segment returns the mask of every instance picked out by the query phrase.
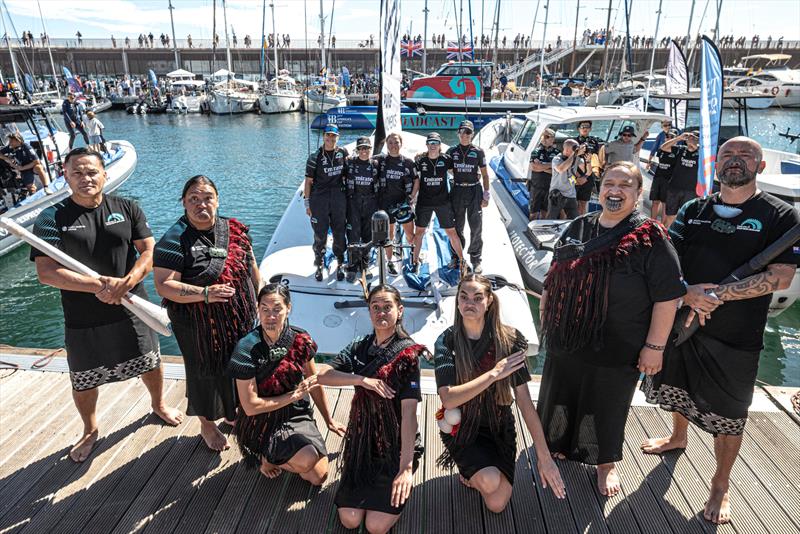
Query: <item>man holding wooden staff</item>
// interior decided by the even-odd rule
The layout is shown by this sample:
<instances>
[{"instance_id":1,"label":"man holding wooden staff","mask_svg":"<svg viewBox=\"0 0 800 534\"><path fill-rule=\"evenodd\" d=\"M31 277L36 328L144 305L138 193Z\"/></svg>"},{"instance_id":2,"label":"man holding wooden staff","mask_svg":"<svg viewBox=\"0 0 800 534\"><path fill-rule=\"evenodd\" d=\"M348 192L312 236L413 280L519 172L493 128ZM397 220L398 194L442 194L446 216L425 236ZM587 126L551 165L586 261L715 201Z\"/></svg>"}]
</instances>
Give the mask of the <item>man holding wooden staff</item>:
<instances>
[{"instance_id":1,"label":"man holding wooden staff","mask_svg":"<svg viewBox=\"0 0 800 534\"><path fill-rule=\"evenodd\" d=\"M178 425L184 416L178 410L166 406L162 398L163 380L157 335L138 318L120 305L127 292L147 298L141 282L152 269L152 257L155 243L143 212L134 201L102 193L107 178L102 155L84 148L76 148L64 160L66 180L72 191L69 198L42 211L35 221L33 234L101 274L99 278L82 275L65 267L35 248L31 249L31 260L35 262L40 282L60 289L65 321L65 343L73 390L73 398L84 425L83 434L70 451L70 459L80 463L89 456L98 436L96 409L99 385L140 376L150 394L153 411L169 425Z\"/></svg>"}]
</instances>

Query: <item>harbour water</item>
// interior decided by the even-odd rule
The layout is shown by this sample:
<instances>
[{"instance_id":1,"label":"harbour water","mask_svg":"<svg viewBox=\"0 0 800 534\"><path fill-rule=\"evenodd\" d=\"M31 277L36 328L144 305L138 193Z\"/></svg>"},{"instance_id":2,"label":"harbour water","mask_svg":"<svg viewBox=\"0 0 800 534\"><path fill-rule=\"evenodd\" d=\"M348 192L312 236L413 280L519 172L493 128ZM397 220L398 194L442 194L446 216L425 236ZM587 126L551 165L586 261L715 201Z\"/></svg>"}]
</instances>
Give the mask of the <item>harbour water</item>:
<instances>
[{"instance_id":1,"label":"harbour water","mask_svg":"<svg viewBox=\"0 0 800 534\"><path fill-rule=\"evenodd\" d=\"M119 190L118 194L135 199L141 204L157 239L183 212L179 199L182 185L188 177L203 173L215 181L220 191L220 214L237 218L249 226L258 260L262 257L268 242L289 200L302 180L306 155L321 142L318 132L307 129L309 116L297 113L275 116L242 115L231 117L224 116L168 115L130 116L122 112L108 112L99 116L106 127L106 138L129 140L137 149L139 160L136 172ZM0 343L26 347L63 347L63 322L58 291L38 284L26 245L0 259L0 314ZM800 304L779 316L769 320L758 378L766 384L800 386ZM750 135L768 146L797 153L799 142L792 143L776 134L790 127L796 130L798 111L769 110L749 112ZM174 338L162 338L162 353L180 354ZM341 144L346 144L369 131L350 130L342 132ZM151 276L145 282L151 300L157 300ZM442 132L446 143L456 142L455 132ZM538 317L538 301L531 299L534 317ZM733 121L733 112L728 111L723 124ZM541 370L544 357L537 358L537 373Z\"/></svg>"}]
</instances>

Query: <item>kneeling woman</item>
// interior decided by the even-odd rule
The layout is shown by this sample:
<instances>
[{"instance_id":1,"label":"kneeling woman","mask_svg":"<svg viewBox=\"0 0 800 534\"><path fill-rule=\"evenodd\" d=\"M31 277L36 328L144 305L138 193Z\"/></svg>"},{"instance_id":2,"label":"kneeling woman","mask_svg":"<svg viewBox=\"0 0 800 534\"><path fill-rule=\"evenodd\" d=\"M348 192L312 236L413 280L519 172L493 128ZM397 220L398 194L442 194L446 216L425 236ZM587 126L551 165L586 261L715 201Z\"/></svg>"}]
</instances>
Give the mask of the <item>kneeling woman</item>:
<instances>
[{"instance_id":1,"label":"kneeling woman","mask_svg":"<svg viewBox=\"0 0 800 534\"><path fill-rule=\"evenodd\" d=\"M287 320L291 307L289 290L284 285L272 283L263 287L258 294L258 312L260 325L239 341L228 364L228 373L234 378L243 412L239 411L235 432L242 455L249 466L260 465L261 473L270 478L278 476L282 470L298 474L313 485L321 485L326 478L328 469L327 451L313 416L313 410L307 398L309 393L330 430L340 435L344 434L344 427L332 420L324 391L318 385L314 362L317 346L308 333L290 325Z\"/></svg>"},{"instance_id":2,"label":"kneeling woman","mask_svg":"<svg viewBox=\"0 0 800 534\"><path fill-rule=\"evenodd\" d=\"M539 472L543 487L550 487L558 499L565 496L564 484L549 452L540 421L531 399L527 384L531 378L525 363L527 341L520 332L501 323L499 303L487 277L471 274L461 279L457 291L457 304L454 326L445 330L436 342L435 353L436 382L443 409L437 416L440 420L440 434L446 449L439 459L440 466L457 466L463 484L479 491L487 508L494 513L502 512L510 500L516 460L516 436L514 415L511 406L514 399L512 389L526 425L533 438Z\"/></svg>"},{"instance_id":3,"label":"kneeling woman","mask_svg":"<svg viewBox=\"0 0 800 534\"><path fill-rule=\"evenodd\" d=\"M397 521L412 488L413 476L422 452L417 426L416 411L421 399L419 357L425 350L424 346L415 343L404 330L402 324L403 307L399 292L391 286L379 285L371 290L368 296L369 313L374 329L372 334L354 341L340 353L330 366L320 365L319 384L336 386L356 386L342 454L341 481L335 500L342 525L349 529L357 528L365 520L366 530L372 534L388 532Z\"/></svg>"}]
</instances>

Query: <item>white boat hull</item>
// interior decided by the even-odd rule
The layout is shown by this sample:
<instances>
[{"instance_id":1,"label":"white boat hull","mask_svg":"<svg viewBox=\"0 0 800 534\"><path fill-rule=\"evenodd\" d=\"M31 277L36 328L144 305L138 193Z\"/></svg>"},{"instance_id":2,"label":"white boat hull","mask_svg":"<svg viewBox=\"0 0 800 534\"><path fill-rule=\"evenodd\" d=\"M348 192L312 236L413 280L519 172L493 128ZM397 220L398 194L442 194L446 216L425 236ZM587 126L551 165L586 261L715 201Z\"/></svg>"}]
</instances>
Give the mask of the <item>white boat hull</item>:
<instances>
[{"instance_id":1,"label":"white boat hull","mask_svg":"<svg viewBox=\"0 0 800 534\"><path fill-rule=\"evenodd\" d=\"M323 98L323 96L313 91L305 95L304 100L305 110L310 113L321 114L326 113L333 108L339 107L343 107L347 105L347 100L345 96L325 94Z\"/></svg>"},{"instance_id":2,"label":"white boat hull","mask_svg":"<svg viewBox=\"0 0 800 534\"><path fill-rule=\"evenodd\" d=\"M210 111L215 114L235 114L252 112L258 98L256 94L248 94L236 92L232 92L214 91L208 102Z\"/></svg>"},{"instance_id":3,"label":"white boat hull","mask_svg":"<svg viewBox=\"0 0 800 534\"><path fill-rule=\"evenodd\" d=\"M258 101L260 111L267 114L291 112L299 111L302 104L302 95L298 94L265 94L260 97Z\"/></svg>"}]
</instances>

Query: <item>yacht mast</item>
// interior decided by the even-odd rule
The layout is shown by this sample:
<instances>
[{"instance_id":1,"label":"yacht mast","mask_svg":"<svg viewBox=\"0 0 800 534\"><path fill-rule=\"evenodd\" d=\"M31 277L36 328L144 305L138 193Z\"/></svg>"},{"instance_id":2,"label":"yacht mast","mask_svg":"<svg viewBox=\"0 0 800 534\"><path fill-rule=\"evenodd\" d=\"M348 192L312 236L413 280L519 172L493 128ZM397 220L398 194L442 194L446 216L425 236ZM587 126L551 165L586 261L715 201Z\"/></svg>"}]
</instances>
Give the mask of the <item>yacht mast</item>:
<instances>
[{"instance_id":1,"label":"yacht mast","mask_svg":"<svg viewBox=\"0 0 800 534\"><path fill-rule=\"evenodd\" d=\"M276 30L275 9L274 2L270 4L272 18L273 40L273 49L274 61L275 75L277 79L279 69L278 66L277 36Z\"/></svg>"},{"instance_id":2,"label":"yacht mast","mask_svg":"<svg viewBox=\"0 0 800 534\"><path fill-rule=\"evenodd\" d=\"M577 50L577 34L579 21L580 1L581 0L577 0L576 5L576 12L575 25L573 37L573 50L571 56L570 77L574 75L575 65Z\"/></svg>"},{"instance_id":3,"label":"yacht mast","mask_svg":"<svg viewBox=\"0 0 800 534\"><path fill-rule=\"evenodd\" d=\"M18 67L13 51L11 44L11 39L8 34L6 25L5 16L0 11L0 17L2 17L3 28L6 42L11 59L12 67L15 79L16 84L18 88L24 90L24 85L19 75ZM6 9L6 14L8 14L7 7Z\"/></svg>"},{"instance_id":4,"label":"yacht mast","mask_svg":"<svg viewBox=\"0 0 800 534\"><path fill-rule=\"evenodd\" d=\"M180 69L179 59L178 55L177 46L177 42L175 36L175 32L173 14L174 7L172 5L171 0L169 0L169 7L171 24L172 34L173 47L175 66L175 70Z\"/></svg>"},{"instance_id":5,"label":"yacht mast","mask_svg":"<svg viewBox=\"0 0 800 534\"><path fill-rule=\"evenodd\" d=\"M428 6L428 0L425 0L425 3L423 11L424 15L424 23L423 46L422 71L425 74L427 74L427 31L428 15L429 11Z\"/></svg>"},{"instance_id":6,"label":"yacht mast","mask_svg":"<svg viewBox=\"0 0 800 534\"><path fill-rule=\"evenodd\" d=\"M40 4L39 0L37 0L37 5L39 10L43 31L46 37L47 47L53 75L54 83L56 87L58 98L61 98L60 87L57 76L53 58L51 49L50 45L49 36L47 36L47 31Z\"/></svg>"},{"instance_id":7,"label":"yacht mast","mask_svg":"<svg viewBox=\"0 0 800 534\"><path fill-rule=\"evenodd\" d=\"M326 74L327 66L325 48L325 34L324 25L323 4L323 0L320 0L320 27L321 33L320 40L321 62L321 71Z\"/></svg>"},{"instance_id":8,"label":"yacht mast","mask_svg":"<svg viewBox=\"0 0 800 534\"><path fill-rule=\"evenodd\" d=\"M548 0L544 8L545 10L545 16L544 25L541 48L540 65L540 77L538 91L538 105L537 109L541 109L542 99L543 80L544 70L545 43L546 37L546 32L549 15L549 10L550 0Z\"/></svg>"},{"instance_id":9,"label":"yacht mast","mask_svg":"<svg viewBox=\"0 0 800 534\"><path fill-rule=\"evenodd\" d=\"M494 23L495 31L494 47L492 63L497 66L498 55L499 37L499 29L500 7L500 0L497 0L495 8L495 19Z\"/></svg>"},{"instance_id":10,"label":"yacht mast","mask_svg":"<svg viewBox=\"0 0 800 534\"><path fill-rule=\"evenodd\" d=\"M223 12L223 20L225 28L226 49L227 65L227 70L229 71L228 78L231 79L232 65L229 36L227 21L226 0L222 0Z\"/></svg>"},{"instance_id":11,"label":"yacht mast","mask_svg":"<svg viewBox=\"0 0 800 534\"><path fill-rule=\"evenodd\" d=\"M653 37L653 42L650 65L648 80L646 89L644 111L647 111L649 103L650 90L653 74L654 61L657 44L658 32L661 14L662 14L662 4L663 0L659 0L659 4L657 14L657 18L654 36Z\"/></svg>"},{"instance_id":12,"label":"yacht mast","mask_svg":"<svg viewBox=\"0 0 800 534\"><path fill-rule=\"evenodd\" d=\"M262 0L262 35L260 55L260 79L265 81L266 77L265 58L266 39L265 30L265 26L266 0ZM276 44L276 37L273 31L273 37L274 39L273 44Z\"/></svg>"},{"instance_id":13,"label":"yacht mast","mask_svg":"<svg viewBox=\"0 0 800 534\"><path fill-rule=\"evenodd\" d=\"M610 23L612 7L612 1L614 0L609 0L606 29L605 33L604 46L604 54L600 77L603 81L603 84L606 85L606 81L605 81L607 69L608 55L608 44L610 37Z\"/></svg>"}]
</instances>

